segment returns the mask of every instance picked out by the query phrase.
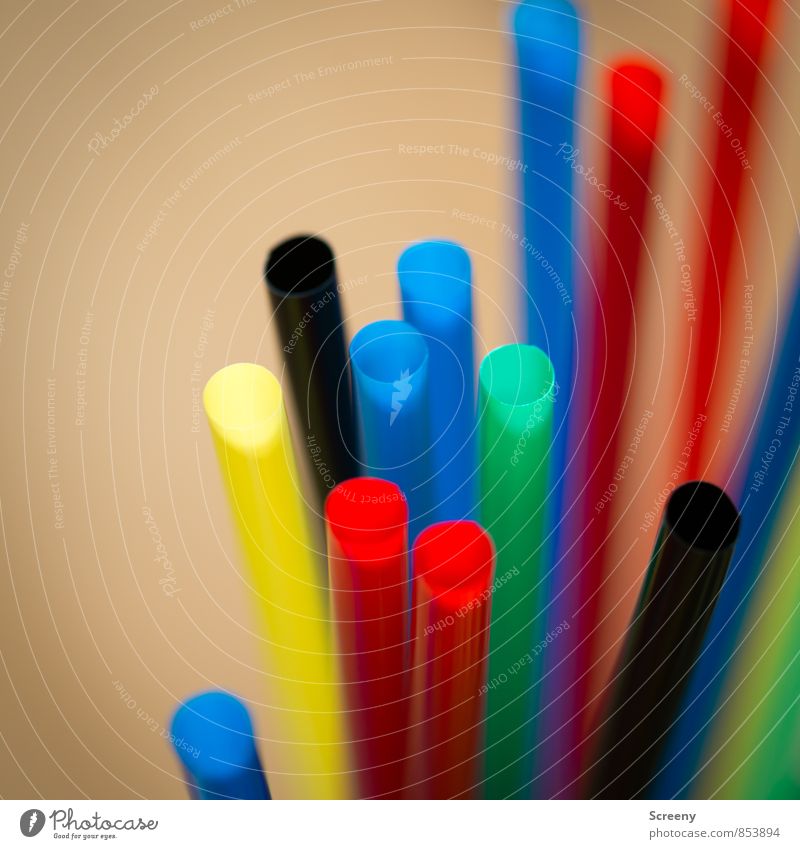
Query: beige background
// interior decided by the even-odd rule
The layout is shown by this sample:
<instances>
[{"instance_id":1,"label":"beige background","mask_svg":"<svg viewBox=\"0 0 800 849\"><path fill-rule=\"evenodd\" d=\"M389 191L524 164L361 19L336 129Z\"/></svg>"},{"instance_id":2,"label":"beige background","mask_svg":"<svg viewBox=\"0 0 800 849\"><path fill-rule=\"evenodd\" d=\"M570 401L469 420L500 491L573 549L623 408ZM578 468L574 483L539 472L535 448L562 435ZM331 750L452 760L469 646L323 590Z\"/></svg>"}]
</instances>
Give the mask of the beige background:
<instances>
[{"instance_id":1,"label":"beige background","mask_svg":"<svg viewBox=\"0 0 800 849\"><path fill-rule=\"evenodd\" d=\"M471 250L475 264L478 355L515 337L521 324L514 243L496 229L456 220L456 208L514 227L515 174L473 156L403 154L404 144L454 144L515 157L513 72L505 28L511 4L489 0L371 0L334 4L314 0L242 1L216 22L199 28L191 23L226 5L221 1L87 0L59 3L4 0L0 17L0 193L0 260L6 286L2 328L2 427L0 635L4 667L0 674L0 795L18 797L183 797L184 791L170 747L160 735L177 700L200 687L230 687L252 701L257 720L264 694L247 596L205 421L191 411L198 390L213 371L230 361L253 360L281 369L260 273L266 247L295 231L322 231L338 251L340 280L354 282L344 298L349 334L369 319L398 316L394 262L407 241L435 234L459 239ZM653 182L697 252L702 233L691 216L703 177L704 113L675 83L682 72L702 86L709 77L717 2L585 0L587 61L579 117L583 159L603 169L603 70L618 53L642 49L661 64L671 86L661 159ZM773 356L775 307L797 229L798 157L800 2L782 2L751 158L751 207L742 236L750 278L757 281L758 357ZM672 249L661 224L650 222L646 296L637 330L637 362L659 365L649 386L632 387L631 420L652 404L657 413L641 452L654 460L633 469L616 501L619 555L628 550L632 593L652 542L635 529L670 465L671 410L681 383L686 330ZM88 146L95 133L107 135L154 85L158 93L115 139L95 155ZM143 509L147 508L163 542L173 576L159 562ZM367 59L371 67L320 74L318 68ZM719 448L724 470L737 449L735 435ZM750 383L736 427L749 423ZM147 228L160 216L158 231L140 251ZM582 299L591 301L591 280L583 280Z\"/></svg>"}]
</instances>

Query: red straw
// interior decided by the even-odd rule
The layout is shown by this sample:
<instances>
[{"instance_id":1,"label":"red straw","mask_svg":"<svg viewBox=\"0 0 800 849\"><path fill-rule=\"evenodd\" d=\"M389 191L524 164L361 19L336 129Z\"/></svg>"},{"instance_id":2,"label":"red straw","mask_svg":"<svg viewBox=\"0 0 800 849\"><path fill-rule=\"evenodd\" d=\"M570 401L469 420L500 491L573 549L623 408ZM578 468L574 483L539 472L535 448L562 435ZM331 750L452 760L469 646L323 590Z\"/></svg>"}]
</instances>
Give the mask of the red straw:
<instances>
[{"instance_id":1,"label":"red straw","mask_svg":"<svg viewBox=\"0 0 800 849\"><path fill-rule=\"evenodd\" d=\"M480 785L483 736L492 583L494 570L494 546L488 532L471 520L436 523L421 533L414 546L414 662L412 692L412 714L415 725L414 761L410 796L429 799L474 798Z\"/></svg>"},{"instance_id":2,"label":"red straw","mask_svg":"<svg viewBox=\"0 0 800 849\"><path fill-rule=\"evenodd\" d=\"M561 718L568 724L559 731L570 744L562 748L570 762L558 770L559 775L574 777L579 757L578 743L585 729L593 687L591 668L596 661L600 616L600 588L607 575L605 552L613 513L606 504L599 512L596 508L613 482L621 460L621 426L632 370L631 356L636 305L638 299L640 259L644 240L644 227L652 193L650 183L656 136L662 119L663 78L654 66L638 59L614 64L609 78L610 100L609 155L607 185L614 198L605 204L606 214L602 263L597 272L597 306L594 313L585 414L577 418L586 429L581 468L585 470L586 487L579 497L583 536L575 549L578 602L573 663L567 664L575 670L572 715ZM574 786L566 795L576 795Z\"/></svg>"},{"instance_id":3,"label":"red straw","mask_svg":"<svg viewBox=\"0 0 800 849\"><path fill-rule=\"evenodd\" d=\"M327 497L325 509L332 609L358 769L359 794L362 798L398 796L402 788L407 752L408 702L408 624L407 502L398 486L382 479L364 477L347 480L337 485Z\"/></svg>"},{"instance_id":4,"label":"red straw","mask_svg":"<svg viewBox=\"0 0 800 849\"><path fill-rule=\"evenodd\" d=\"M719 109L713 114L715 144L712 165L714 174L710 194L710 207L706 220L708 228L702 280L697 302L697 337L689 374L695 374L694 387L690 389L689 428L710 406L715 374L720 366L719 360L721 340L728 334L723 324L730 285L730 269L734 246L738 238L737 224L745 170L741 155L749 156L748 147L752 134L754 101L766 44L767 24L774 0L728 0L728 25L723 38L724 59L722 89ZM686 480L700 476L703 453L703 427L688 461ZM717 382L728 388L726 379Z\"/></svg>"},{"instance_id":5,"label":"red straw","mask_svg":"<svg viewBox=\"0 0 800 849\"><path fill-rule=\"evenodd\" d=\"M610 76L610 118L608 184L610 190L621 198L620 203L608 202L606 219L604 262L597 275L598 307L594 314L592 349L589 362L590 382L586 405L595 405L586 424L587 482L584 516L588 526L583 551L585 561L589 561L587 585L596 589L603 565L603 555L612 511L605 509L598 512L595 508L614 479L620 459L620 435L626 395L630 386L633 331L640 276L639 268L644 236L643 230L651 195L650 182L655 141L662 114L663 78L654 66L640 62L625 62L614 66Z\"/></svg>"}]
</instances>

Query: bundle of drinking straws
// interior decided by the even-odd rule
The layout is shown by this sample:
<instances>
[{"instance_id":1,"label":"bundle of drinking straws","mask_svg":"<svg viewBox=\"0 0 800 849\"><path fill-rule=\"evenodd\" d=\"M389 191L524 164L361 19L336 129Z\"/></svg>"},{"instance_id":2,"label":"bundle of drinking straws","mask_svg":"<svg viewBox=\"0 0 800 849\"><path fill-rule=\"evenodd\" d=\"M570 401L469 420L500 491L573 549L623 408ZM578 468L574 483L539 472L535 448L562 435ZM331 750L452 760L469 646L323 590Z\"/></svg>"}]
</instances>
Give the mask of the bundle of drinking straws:
<instances>
[{"instance_id":1,"label":"bundle of drinking straws","mask_svg":"<svg viewBox=\"0 0 800 849\"><path fill-rule=\"evenodd\" d=\"M665 103L665 73L648 58L626 55L608 71L608 155L602 174L583 167L574 140L582 42L581 17L567 0L526 0L514 9L512 30L518 81L521 218L525 340L495 348L476 362L471 261L467 248L441 238L412 244L401 253L396 269L403 319L372 322L346 340L334 251L319 234L291 237L268 252L264 275L271 318L284 353L285 382L256 363L229 364L207 381L204 404L254 595L269 689L262 753L246 707L230 693L210 692L186 700L173 718L173 736L193 746L176 746L193 793L202 798L379 798L636 798L702 795L712 786L739 797L795 797L800 790L795 738L800 715L795 640L799 632L800 472L793 469L800 441L800 277L785 286L776 356L763 376L764 398L732 461L716 464L710 417L742 366L726 340L742 331L729 306L750 283L737 278L731 261L742 204L743 162L777 3L766 0L728 0L715 83L720 114L710 149L716 177L705 201L706 250L690 303L695 330L686 353L688 377L674 401L674 427L688 436L648 527L658 528L650 557L622 566L612 546L621 532L610 505L652 415L648 410L630 436L623 426L632 384L641 380L634 357L646 220L655 215L672 227L655 185ZM590 303L577 252L586 183L604 196L602 233L590 274L598 304Z\"/></svg>"}]
</instances>

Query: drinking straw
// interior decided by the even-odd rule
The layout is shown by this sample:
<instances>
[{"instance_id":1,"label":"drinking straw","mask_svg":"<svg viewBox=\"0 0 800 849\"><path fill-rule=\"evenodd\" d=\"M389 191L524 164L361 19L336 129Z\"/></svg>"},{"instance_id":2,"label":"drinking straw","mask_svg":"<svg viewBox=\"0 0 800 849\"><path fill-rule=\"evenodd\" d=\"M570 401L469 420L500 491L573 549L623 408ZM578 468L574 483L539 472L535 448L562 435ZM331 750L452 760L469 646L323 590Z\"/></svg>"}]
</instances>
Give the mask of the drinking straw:
<instances>
[{"instance_id":1,"label":"drinking straw","mask_svg":"<svg viewBox=\"0 0 800 849\"><path fill-rule=\"evenodd\" d=\"M430 500L431 458L429 437L428 380L429 355L425 338L407 322L386 320L369 323L357 333L349 345L353 373L357 423L359 428L364 474L384 478L396 484L407 498L409 510L409 537L413 539L429 520Z\"/></svg>"},{"instance_id":2,"label":"drinking straw","mask_svg":"<svg viewBox=\"0 0 800 849\"><path fill-rule=\"evenodd\" d=\"M408 715L408 611L407 504L399 487L385 480L363 477L341 482L328 496L325 507L332 612L346 690L345 694L350 720L350 736L354 743L359 798L399 796L405 767Z\"/></svg>"},{"instance_id":3,"label":"drinking straw","mask_svg":"<svg viewBox=\"0 0 800 849\"><path fill-rule=\"evenodd\" d=\"M748 611L747 624L737 658L725 683L728 697L714 721L710 744L705 753L710 762L696 783L704 799L712 796L736 799L796 799L800 785L797 756L798 731L800 727L800 532L800 470L799 466L792 474L791 485L772 536L768 560L755 597Z\"/></svg>"},{"instance_id":4,"label":"drinking straw","mask_svg":"<svg viewBox=\"0 0 800 849\"><path fill-rule=\"evenodd\" d=\"M398 262L398 275L403 304L404 319L424 335L429 351L429 380L436 393L436 402L430 405L431 469L433 476L431 490L433 521L470 518L474 509L475 493L475 459L474 418L475 403L471 276L470 258L464 248L452 242L437 240L415 243L402 253Z\"/></svg>"},{"instance_id":5,"label":"drinking straw","mask_svg":"<svg viewBox=\"0 0 800 849\"><path fill-rule=\"evenodd\" d=\"M471 521L449 521L429 526L414 543L414 600L413 725L415 733L409 795L431 799L474 798L480 784L485 702L491 595L494 567L494 548L491 538L481 526Z\"/></svg>"},{"instance_id":6,"label":"drinking straw","mask_svg":"<svg viewBox=\"0 0 800 849\"><path fill-rule=\"evenodd\" d=\"M276 245L267 257L264 274L267 289L299 417L305 429L303 436L314 474L313 479L321 503L335 483L355 475L357 468L351 389L334 255L328 244L318 237L303 234Z\"/></svg>"},{"instance_id":7,"label":"drinking straw","mask_svg":"<svg viewBox=\"0 0 800 849\"><path fill-rule=\"evenodd\" d=\"M591 335L586 393L579 399L582 447L578 451L582 490L574 493L584 533L565 557L568 572L575 577L572 593L575 631L554 650L555 674L545 689L553 694L548 714L558 724L554 731L562 751L574 750L570 763L562 764L562 773L574 772L581 739L585 731L593 701L612 669L591 672L604 654L600 626L608 611L602 606L600 589L611 577L606 552L612 524L612 510L595 508L612 485L622 461L621 449L631 441L620 432L631 382L634 320L639 299L639 270L647 213L652 193L650 182L655 145L662 112L663 77L652 64L636 59L614 63L608 76L608 163L605 183L615 199L605 203L602 258L596 277L596 304L589 319Z\"/></svg>"},{"instance_id":8,"label":"drinking straw","mask_svg":"<svg viewBox=\"0 0 800 849\"><path fill-rule=\"evenodd\" d=\"M549 511L546 523L544 562L548 563L547 595L556 600L549 617L555 623L575 607L567 602L572 575L561 551L573 542L580 530L572 517L565 519L573 499L566 487L569 452L570 402L574 389L576 331L573 313L575 260L575 207L574 172L580 152L575 146L575 112L582 53L582 26L573 3L566 0L525 0L515 6L512 21L517 68L521 168L522 236L520 240L525 286L525 341L545 351L551 360L559 386L554 404ZM542 720L545 727L557 720L548 711ZM542 756L548 761L553 756L549 751ZM536 795L546 792L537 786ZM566 673L565 663L558 668Z\"/></svg>"},{"instance_id":9,"label":"drinking straw","mask_svg":"<svg viewBox=\"0 0 800 849\"><path fill-rule=\"evenodd\" d=\"M573 299L573 170L566 158L573 152L575 99L580 51L580 27L574 6L566 0L526 0L515 7L512 21L518 65L518 92L520 107L524 240L523 245L526 293L527 341L548 352L560 381L568 384L572 374L574 335L571 307Z\"/></svg>"},{"instance_id":10,"label":"drinking straw","mask_svg":"<svg viewBox=\"0 0 800 849\"><path fill-rule=\"evenodd\" d=\"M786 314L776 347L779 358L766 377L767 395L759 417L756 434L751 444L747 472L741 484L742 528L740 544L709 629L705 646L688 687L679 720L669 740L663 771L656 786L661 797L682 795L689 791L708 738L708 733L719 704L721 689L731 659L736 653L747 608L763 568L770 540L793 466L800 450L800 287L800 263L794 277L792 300Z\"/></svg>"},{"instance_id":11,"label":"drinking straw","mask_svg":"<svg viewBox=\"0 0 800 849\"><path fill-rule=\"evenodd\" d=\"M235 696L221 691L208 691L196 695L183 702L174 714L171 725L171 740L186 775L186 782L192 798L204 800L235 799L244 800L267 800L271 798L254 739L252 723L246 706Z\"/></svg>"},{"instance_id":12,"label":"drinking straw","mask_svg":"<svg viewBox=\"0 0 800 849\"><path fill-rule=\"evenodd\" d=\"M696 480L678 487L667 502L656 544L637 607L628 632L617 670L611 681L605 719L599 729L599 742L595 758L588 768L587 785L591 797L623 799L646 797L654 775L665 736L674 722L688 675L695 664L736 543L740 522L739 514L729 497L714 484Z\"/></svg>"},{"instance_id":13,"label":"drinking straw","mask_svg":"<svg viewBox=\"0 0 800 849\"><path fill-rule=\"evenodd\" d=\"M326 590L317 557L311 546L307 518L298 487L297 472L280 383L269 371L255 364L240 363L225 367L211 377L204 390L204 403L240 541L260 607L270 699L270 737L281 751L269 752L270 785L279 798L337 798L351 794L335 662L331 649Z\"/></svg>"},{"instance_id":14,"label":"drinking straw","mask_svg":"<svg viewBox=\"0 0 800 849\"><path fill-rule=\"evenodd\" d=\"M708 211L704 220L707 224L701 281L697 295L697 335L688 373L695 376L689 390L686 416L689 426L712 405L715 375L717 386L727 389L729 382L726 378L735 362L719 363L721 342L735 331L725 316L731 288L731 266L735 245L740 237L738 226L745 173L749 145L753 137L754 109L764 56L770 16L776 3L772 0L727 0L726 25L719 51L723 55L721 89L714 102L720 104L713 114L713 130L712 178ZM694 477L703 466L704 428L698 436L698 442L688 461L687 476Z\"/></svg>"},{"instance_id":15,"label":"drinking straw","mask_svg":"<svg viewBox=\"0 0 800 849\"><path fill-rule=\"evenodd\" d=\"M554 369L549 359L539 348L514 343L493 350L483 359L479 371L479 434L481 510L482 522L494 540L497 552L497 570L499 577L511 576L494 591L490 643L489 680L509 679L489 692L484 793L487 798L525 797L530 795L534 758L534 737L540 672L538 658L526 661L544 636L544 537L553 418Z\"/></svg>"}]
</instances>

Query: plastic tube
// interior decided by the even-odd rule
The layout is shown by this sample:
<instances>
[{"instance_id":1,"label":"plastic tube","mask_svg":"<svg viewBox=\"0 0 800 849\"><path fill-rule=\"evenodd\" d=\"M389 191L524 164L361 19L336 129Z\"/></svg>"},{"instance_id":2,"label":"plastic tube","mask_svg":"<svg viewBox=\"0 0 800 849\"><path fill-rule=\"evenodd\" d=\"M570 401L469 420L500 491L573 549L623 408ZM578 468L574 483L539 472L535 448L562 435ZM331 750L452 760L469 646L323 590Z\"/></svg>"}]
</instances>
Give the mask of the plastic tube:
<instances>
[{"instance_id":1,"label":"plastic tube","mask_svg":"<svg viewBox=\"0 0 800 849\"><path fill-rule=\"evenodd\" d=\"M725 683L727 697L714 721L712 737L704 759L706 766L696 783L703 798L720 797L734 799L797 799L800 788L797 753L800 712L800 541L800 470L799 466L792 474L791 488L774 531L764 575L748 612L748 619L737 658Z\"/></svg>"},{"instance_id":2,"label":"plastic tube","mask_svg":"<svg viewBox=\"0 0 800 849\"><path fill-rule=\"evenodd\" d=\"M252 723L246 706L233 695L220 691L209 691L191 697L178 708L171 722L171 740L186 775L187 786L193 798L204 800L234 799L245 800L267 800L271 798L254 740Z\"/></svg>"},{"instance_id":3,"label":"plastic tube","mask_svg":"<svg viewBox=\"0 0 800 849\"><path fill-rule=\"evenodd\" d=\"M779 353L777 362L767 377L769 387L766 401L761 412L746 474L741 485L742 527L740 543L708 632L706 643L686 693L679 720L668 742L663 771L655 790L664 798L687 794L698 769L719 702L722 685L731 660L735 657L748 605L765 563L769 542L800 446L800 280L800 264L794 282L792 298L776 347Z\"/></svg>"},{"instance_id":4,"label":"plastic tube","mask_svg":"<svg viewBox=\"0 0 800 849\"><path fill-rule=\"evenodd\" d=\"M598 731L599 744L587 776L588 793L593 797L620 799L647 797L666 735L675 720L687 678L698 657L732 554L740 528L740 515L730 499L720 488L703 481L686 483L675 490L666 505L656 546L615 675L611 678L606 716Z\"/></svg>"},{"instance_id":5,"label":"plastic tube","mask_svg":"<svg viewBox=\"0 0 800 849\"><path fill-rule=\"evenodd\" d=\"M525 287L526 341L545 351L552 362L558 384L553 413L550 491L544 560L548 565L547 596L558 600L547 617L553 625L575 609L568 601L573 574L561 552L574 541L580 529L576 518L564 519L574 499L568 489L570 407L574 389L576 330L574 316L576 251L574 170L581 154L575 146L575 114L582 53L582 26L574 5L566 0L523 0L514 9L512 24L518 70L518 81L523 237L521 241ZM544 728L563 719L548 711L542 719ZM555 787L541 787L537 778L534 795L548 794ZM555 757L547 743L541 757L546 763ZM546 778L557 786L559 778L551 773ZM567 666L560 662L558 669L566 672ZM550 651L547 666L555 659Z\"/></svg>"},{"instance_id":6,"label":"plastic tube","mask_svg":"<svg viewBox=\"0 0 800 849\"><path fill-rule=\"evenodd\" d=\"M414 544L414 642L412 722L415 734L414 757L409 784L409 795L430 799L471 798L476 796L481 777L481 754L487 685L487 662L492 583L494 570L494 549L491 538L477 523L470 521L436 523L423 531Z\"/></svg>"},{"instance_id":7,"label":"plastic tube","mask_svg":"<svg viewBox=\"0 0 800 849\"><path fill-rule=\"evenodd\" d=\"M551 659L553 674L547 684L548 718L544 720L561 752L574 752L560 768L560 775L574 775L593 700L611 673L611 664L597 661L605 654L613 661L613 655L605 643L619 640L627 623L622 621L616 634L601 630L601 622L617 607L618 599L600 590L613 580L614 565L606 563L606 545L610 536L612 511L594 509L613 482L621 460L620 428L632 377L631 355L641 255L648 207L652 206L650 180L655 143L662 112L662 76L653 65L637 61L616 62L608 76L609 99L608 110L609 135L607 185L619 200L604 202L603 260L597 272L597 298L590 322L591 330L587 390L577 402L582 413L576 418L575 438L583 441L576 470L581 478L573 489L583 534L564 558L565 571L574 577L572 598L566 602L574 616L572 633L554 648ZM550 779L550 795L559 792ZM622 597L628 586L620 587Z\"/></svg>"},{"instance_id":8,"label":"plastic tube","mask_svg":"<svg viewBox=\"0 0 800 849\"><path fill-rule=\"evenodd\" d=\"M409 538L414 539L430 518L431 455L429 437L429 391L428 378L429 356L425 339L414 327L403 321L377 321L362 328L350 343L350 355L353 372L357 422L359 427L364 473L369 476L384 478L398 485L406 497L409 508Z\"/></svg>"},{"instance_id":9,"label":"plastic tube","mask_svg":"<svg viewBox=\"0 0 800 849\"><path fill-rule=\"evenodd\" d=\"M690 374L694 374L694 382L687 393L690 404L684 405L687 425L691 426L699 414L706 414L713 403L715 384L728 393L737 361L719 362L721 344L731 334L730 318L726 323L729 295L732 285L730 272L736 244L740 237L738 226L747 159L756 112L754 108L773 7L779 5L772 0L727 0L725 28L719 45L722 56L722 84L716 102L720 104L714 115L712 165L710 179L704 261L697 301L697 327L696 346L690 361ZM698 437L698 443L689 458L687 476L694 477L703 467L707 429L702 429Z\"/></svg>"},{"instance_id":10,"label":"plastic tube","mask_svg":"<svg viewBox=\"0 0 800 849\"><path fill-rule=\"evenodd\" d=\"M572 315L574 251L573 242L573 170L567 156L573 153L575 101L580 52L580 28L574 6L566 0L526 0L516 6L512 21L518 64L518 87L522 157L522 188L524 208L525 264L527 340L548 353L560 380L568 384L572 374L574 338Z\"/></svg>"},{"instance_id":11,"label":"plastic tube","mask_svg":"<svg viewBox=\"0 0 800 849\"><path fill-rule=\"evenodd\" d=\"M258 598L270 695L270 739L275 741L275 749L268 752L270 784L278 798L337 798L351 795L335 660L332 656L326 591L318 557L311 547L307 518L298 488L297 472L280 385L272 374L258 365L242 363L225 367L210 378L204 390L204 402L222 474L253 588Z\"/></svg>"},{"instance_id":12,"label":"plastic tube","mask_svg":"<svg viewBox=\"0 0 800 849\"><path fill-rule=\"evenodd\" d=\"M299 417L305 430L304 441L311 463L313 478L320 503L337 482L356 475L357 467L351 389L334 256L328 244L318 237L303 235L286 240L275 247L267 257L264 275Z\"/></svg>"},{"instance_id":13,"label":"plastic tube","mask_svg":"<svg viewBox=\"0 0 800 849\"><path fill-rule=\"evenodd\" d=\"M429 381L435 392L435 403L430 404L431 471L433 475L431 491L433 521L470 518L474 509L476 481L475 468L476 463L474 431L475 411L475 386L470 255L459 245L446 241L426 241L413 244L401 254L398 263L398 275L403 304L404 319L424 335L429 351Z\"/></svg>"},{"instance_id":14,"label":"plastic tube","mask_svg":"<svg viewBox=\"0 0 800 849\"><path fill-rule=\"evenodd\" d=\"M325 507L332 612L345 685L351 738L354 742L358 778L359 798L398 797L402 789L407 751L408 700L408 608L407 505L401 490L395 484L376 478L356 478L342 482L329 494Z\"/></svg>"},{"instance_id":15,"label":"plastic tube","mask_svg":"<svg viewBox=\"0 0 800 849\"><path fill-rule=\"evenodd\" d=\"M489 691L488 704L484 795L489 798L524 798L531 795L540 668L537 656L531 656L545 635L544 586L545 562L543 558L550 448L552 435L554 378L552 363L540 349L525 345L505 345L487 354L479 368L479 392L480 510L483 523L494 540L497 552L497 578L493 601L489 679L505 682Z\"/></svg>"},{"instance_id":16,"label":"plastic tube","mask_svg":"<svg viewBox=\"0 0 800 849\"><path fill-rule=\"evenodd\" d=\"M567 416L573 389L575 330L573 313L575 256L574 237L575 200L574 183L574 159L581 153L574 147L575 106L581 54L581 24L572 3L567 0L525 0L515 7L512 23L518 67L523 225L522 251L524 260L526 341L548 353L561 389L554 410L553 463L553 512L557 515L562 501L563 479L567 456Z\"/></svg>"}]
</instances>

